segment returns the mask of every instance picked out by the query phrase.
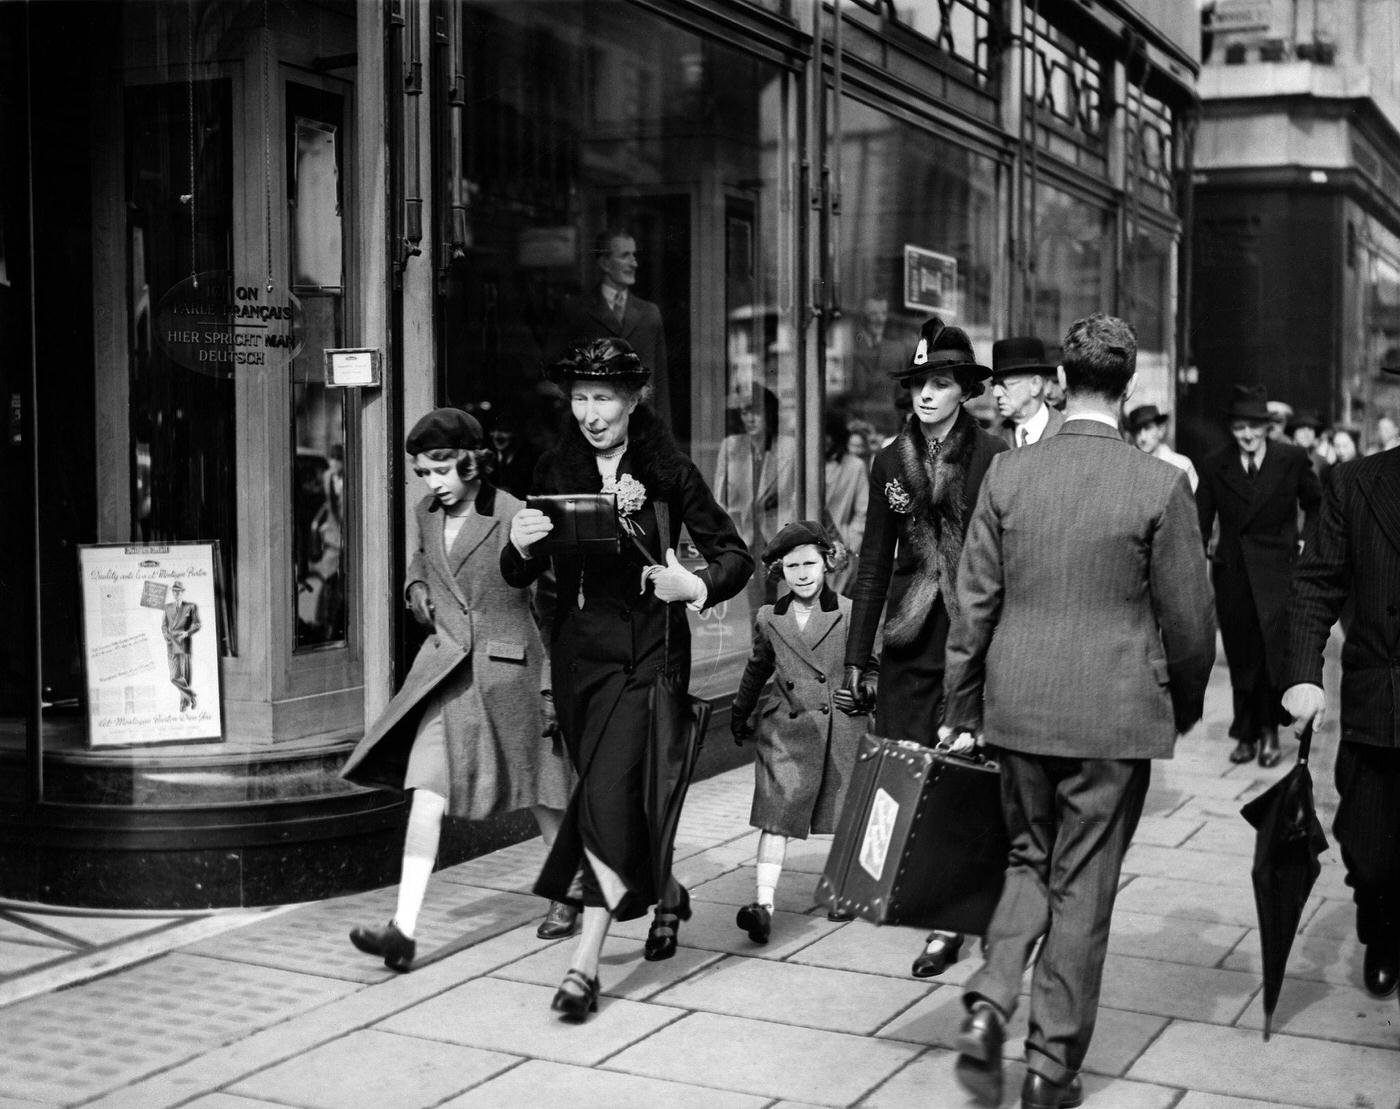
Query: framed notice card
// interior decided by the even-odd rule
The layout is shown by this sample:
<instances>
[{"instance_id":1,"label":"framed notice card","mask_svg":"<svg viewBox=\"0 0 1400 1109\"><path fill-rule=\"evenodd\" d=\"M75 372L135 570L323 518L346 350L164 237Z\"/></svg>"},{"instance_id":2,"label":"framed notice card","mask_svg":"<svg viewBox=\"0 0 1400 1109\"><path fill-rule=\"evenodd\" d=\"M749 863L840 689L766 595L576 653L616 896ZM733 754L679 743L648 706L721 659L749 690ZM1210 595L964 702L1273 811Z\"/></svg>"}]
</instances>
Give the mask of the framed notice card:
<instances>
[{"instance_id":1,"label":"framed notice card","mask_svg":"<svg viewBox=\"0 0 1400 1109\"><path fill-rule=\"evenodd\" d=\"M380 351L374 348L340 348L325 350L325 384L329 387L356 387L379 386L381 382Z\"/></svg>"},{"instance_id":2,"label":"framed notice card","mask_svg":"<svg viewBox=\"0 0 1400 1109\"><path fill-rule=\"evenodd\" d=\"M89 738L92 748L222 739L216 541L158 545L87 544L79 547Z\"/></svg>"}]
</instances>

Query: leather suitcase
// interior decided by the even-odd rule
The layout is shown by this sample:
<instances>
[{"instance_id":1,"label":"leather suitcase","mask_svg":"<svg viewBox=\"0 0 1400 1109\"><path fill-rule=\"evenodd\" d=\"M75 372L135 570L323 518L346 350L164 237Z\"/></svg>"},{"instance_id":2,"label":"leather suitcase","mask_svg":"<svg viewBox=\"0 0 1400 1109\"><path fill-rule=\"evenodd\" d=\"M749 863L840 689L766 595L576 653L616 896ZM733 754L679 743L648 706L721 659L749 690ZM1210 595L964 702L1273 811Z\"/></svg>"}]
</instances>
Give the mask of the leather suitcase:
<instances>
[{"instance_id":1,"label":"leather suitcase","mask_svg":"<svg viewBox=\"0 0 1400 1109\"><path fill-rule=\"evenodd\" d=\"M882 739L868 734L862 738L855 767L817 894L819 901L878 924L901 924L983 935L1001 891L1009 848L1000 801L1000 772L996 762L976 760L906 742Z\"/></svg>"}]
</instances>

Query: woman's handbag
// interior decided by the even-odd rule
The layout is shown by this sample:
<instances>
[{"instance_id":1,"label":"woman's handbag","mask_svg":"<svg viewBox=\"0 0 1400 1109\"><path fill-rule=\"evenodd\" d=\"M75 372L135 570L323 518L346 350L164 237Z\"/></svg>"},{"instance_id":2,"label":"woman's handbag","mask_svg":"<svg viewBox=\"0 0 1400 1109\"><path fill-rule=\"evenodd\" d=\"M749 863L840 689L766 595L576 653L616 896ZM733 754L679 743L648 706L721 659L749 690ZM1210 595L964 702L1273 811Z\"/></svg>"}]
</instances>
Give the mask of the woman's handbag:
<instances>
[{"instance_id":1,"label":"woman's handbag","mask_svg":"<svg viewBox=\"0 0 1400 1109\"><path fill-rule=\"evenodd\" d=\"M900 924L983 935L1001 892L1009 850L1000 797L1000 769L994 761L965 757L946 750L866 735L862 738L848 792L817 894L819 901L878 924Z\"/></svg>"},{"instance_id":2,"label":"woman's handbag","mask_svg":"<svg viewBox=\"0 0 1400 1109\"><path fill-rule=\"evenodd\" d=\"M612 493L587 494L534 495L527 498L526 506L543 512L550 520L553 526L549 534L535 544L533 550L537 554L567 553L576 554L593 551L601 553L617 553L622 549L616 495Z\"/></svg>"}]
</instances>

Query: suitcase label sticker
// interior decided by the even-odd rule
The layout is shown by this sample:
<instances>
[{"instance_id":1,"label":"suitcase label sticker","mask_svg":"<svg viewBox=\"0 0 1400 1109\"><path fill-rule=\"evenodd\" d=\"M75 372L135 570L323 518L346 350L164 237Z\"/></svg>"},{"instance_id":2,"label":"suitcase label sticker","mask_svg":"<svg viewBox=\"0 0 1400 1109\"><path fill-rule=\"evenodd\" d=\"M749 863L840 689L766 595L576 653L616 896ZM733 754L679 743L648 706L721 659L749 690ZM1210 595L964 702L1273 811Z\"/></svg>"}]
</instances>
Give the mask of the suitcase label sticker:
<instances>
[{"instance_id":1,"label":"suitcase label sticker","mask_svg":"<svg viewBox=\"0 0 1400 1109\"><path fill-rule=\"evenodd\" d=\"M900 806L886 790L878 788L873 799L866 830L859 856L860 866L877 882L882 874Z\"/></svg>"}]
</instances>

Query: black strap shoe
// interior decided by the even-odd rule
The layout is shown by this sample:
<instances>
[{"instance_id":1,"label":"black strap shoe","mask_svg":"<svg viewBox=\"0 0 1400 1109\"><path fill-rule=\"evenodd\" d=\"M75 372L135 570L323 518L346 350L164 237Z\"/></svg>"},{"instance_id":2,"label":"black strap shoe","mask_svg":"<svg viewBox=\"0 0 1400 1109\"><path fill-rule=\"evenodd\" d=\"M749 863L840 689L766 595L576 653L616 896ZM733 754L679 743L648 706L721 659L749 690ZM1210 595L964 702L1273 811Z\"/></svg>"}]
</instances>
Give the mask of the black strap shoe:
<instances>
[{"instance_id":1,"label":"black strap shoe","mask_svg":"<svg viewBox=\"0 0 1400 1109\"><path fill-rule=\"evenodd\" d=\"M929 978L941 974L950 966L958 961L964 938L962 934L934 931L927 938L925 950L918 955L912 964L911 973L915 978Z\"/></svg>"},{"instance_id":2,"label":"black strap shoe","mask_svg":"<svg viewBox=\"0 0 1400 1109\"><path fill-rule=\"evenodd\" d=\"M366 953L382 957L386 966L397 972L403 973L409 971L416 952L416 940L404 935L394 922L390 921L383 929L356 927L350 931L350 940L357 949Z\"/></svg>"},{"instance_id":3,"label":"black strap shoe","mask_svg":"<svg viewBox=\"0 0 1400 1109\"><path fill-rule=\"evenodd\" d=\"M1082 1104L1084 1099L1081 1079L1077 1074L1064 1084L1057 1084L1037 1073L1028 1071L1022 1088L1021 1101L1022 1109L1074 1109Z\"/></svg>"},{"instance_id":4,"label":"black strap shoe","mask_svg":"<svg viewBox=\"0 0 1400 1109\"><path fill-rule=\"evenodd\" d=\"M551 1010L561 1013L561 1019L573 1022L583 1022L589 1014L597 1011L600 982L598 976L590 977L571 967L566 974L551 1003Z\"/></svg>"},{"instance_id":5,"label":"black strap shoe","mask_svg":"<svg viewBox=\"0 0 1400 1109\"><path fill-rule=\"evenodd\" d=\"M670 907L658 904L645 944L644 957L645 961L659 961L671 958L676 953L679 922L690 920L692 913L689 892L682 885L680 902Z\"/></svg>"},{"instance_id":6,"label":"black strap shoe","mask_svg":"<svg viewBox=\"0 0 1400 1109\"><path fill-rule=\"evenodd\" d=\"M998 1009L988 1001L978 1001L974 1005L964 1022L956 1044L959 1054L955 1064L955 1074L961 1085L983 1106L992 1107L1000 1106L1003 1094L1004 1082L1002 1059L1005 1036L1004 1021Z\"/></svg>"},{"instance_id":7,"label":"black strap shoe","mask_svg":"<svg viewBox=\"0 0 1400 1109\"><path fill-rule=\"evenodd\" d=\"M770 936L772 916L770 910L761 903L754 902L738 910L736 917L736 923L739 928L747 932L749 939L756 944L767 944Z\"/></svg>"}]
</instances>

